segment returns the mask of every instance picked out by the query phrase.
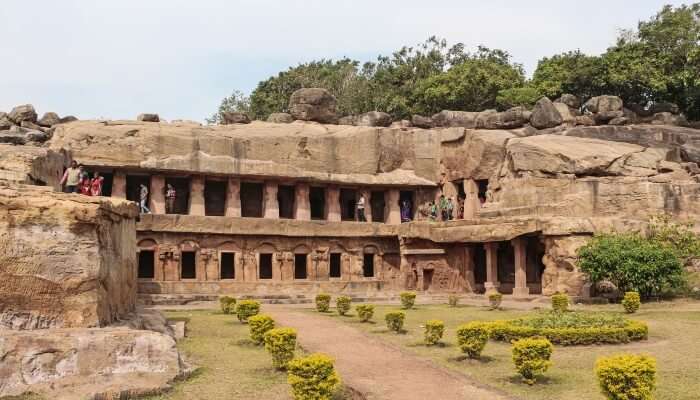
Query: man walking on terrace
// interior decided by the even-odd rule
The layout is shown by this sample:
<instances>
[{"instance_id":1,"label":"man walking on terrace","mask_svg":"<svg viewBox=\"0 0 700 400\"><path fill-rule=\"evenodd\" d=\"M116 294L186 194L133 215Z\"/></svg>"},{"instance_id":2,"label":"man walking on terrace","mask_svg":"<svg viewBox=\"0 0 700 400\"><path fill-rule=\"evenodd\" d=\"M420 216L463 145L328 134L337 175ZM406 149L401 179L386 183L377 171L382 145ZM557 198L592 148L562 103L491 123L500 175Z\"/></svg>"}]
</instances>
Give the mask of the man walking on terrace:
<instances>
[{"instance_id":1,"label":"man walking on terrace","mask_svg":"<svg viewBox=\"0 0 700 400\"><path fill-rule=\"evenodd\" d=\"M357 202L357 217L358 221L362 222L366 221L365 214L365 199L364 194L361 194L359 199Z\"/></svg>"},{"instance_id":2,"label":"man walking on terrace","mask_svg":"<svg viewBox=\"0 0 700 400\"><path fill-rule=\"evenodd\" d=\"M140 184L140 212L143 213L151 213L150 209L147 206L149 191L147 187L143 184Z\"/></svg>"},{"instance_id":3,"label":"man walking on terrace","mask_svg":"<svg viewBox=\"0 0 700 400\"><path fill-rule=\"evenodd\" d=\"M81 171L78 166L77 161L73 160L70 165L70 167L66 169L60 183L64 188L64 193L76 193L81 177Z\"/></svg>"}]
</instances>

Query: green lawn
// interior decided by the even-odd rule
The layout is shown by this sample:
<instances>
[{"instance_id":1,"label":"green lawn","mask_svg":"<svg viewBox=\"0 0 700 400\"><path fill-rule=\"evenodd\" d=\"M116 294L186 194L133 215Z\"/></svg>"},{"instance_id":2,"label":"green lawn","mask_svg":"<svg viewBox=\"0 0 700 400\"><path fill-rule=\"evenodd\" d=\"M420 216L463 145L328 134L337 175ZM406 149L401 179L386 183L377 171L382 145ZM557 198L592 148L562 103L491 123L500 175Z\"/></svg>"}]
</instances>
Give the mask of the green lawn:
<instances>
[{"instance_id":1,"label":"green lawn","mask_svg":"<svg viewBox=\"0 0 700 400\"><path fill-rule=\"evenodd\" d=\"M474 380L505 391L519 398L537 400L568 400L605 399L599 392L594 373L595 360L599 356L622 352L645 353L656 357L658 365L658 381L657 400L688 400L700 398L700 303L685 302L642 305L641 310L632 317L649 323L650 336L648 341L612 346L600 346L556 347L552 360L554 365L536 386L528 386L521 382L513 367L509 344L490 341L486 347L480 360L464 360L456 344L455 331L459 324L472 320L490 320L520 317L533 312L512 310L491 311L484 307L461 306L454 308L444 305L419 306L415 309L406 311L405 334L396 334L387 330L383 317L387 311L399 309L395 306L378 306L375 311L374 324L360 323L356 317L340 317L330 313L325 315L364 330L378 337L468 376ZM439 319L445 322L446 330L442 346L427 347L423 343L423 324L430 319ZM619 312L622 306L589 306L584 309L593 310Z\"/></svg>"}]
</instances>

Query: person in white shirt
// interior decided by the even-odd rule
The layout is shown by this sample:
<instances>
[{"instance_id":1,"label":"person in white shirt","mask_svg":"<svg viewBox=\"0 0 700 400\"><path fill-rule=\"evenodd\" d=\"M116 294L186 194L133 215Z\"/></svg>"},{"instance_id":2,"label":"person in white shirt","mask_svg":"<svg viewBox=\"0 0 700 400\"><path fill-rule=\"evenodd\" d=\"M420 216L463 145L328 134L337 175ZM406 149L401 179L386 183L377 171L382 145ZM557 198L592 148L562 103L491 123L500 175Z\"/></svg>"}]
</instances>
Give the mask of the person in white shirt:
<instances>
[{"instance_id":1,"label":"person in white shirt","mask_svg":"<svg viewBox=\"0 0 700 400\"><path fill-rule=\"evenodd\" d=\"M361 194L356 206L357 208L357 220L361 222L362 222L366 221L365 214L365 198L363 194Z\"/></svg>"}]
</instances>

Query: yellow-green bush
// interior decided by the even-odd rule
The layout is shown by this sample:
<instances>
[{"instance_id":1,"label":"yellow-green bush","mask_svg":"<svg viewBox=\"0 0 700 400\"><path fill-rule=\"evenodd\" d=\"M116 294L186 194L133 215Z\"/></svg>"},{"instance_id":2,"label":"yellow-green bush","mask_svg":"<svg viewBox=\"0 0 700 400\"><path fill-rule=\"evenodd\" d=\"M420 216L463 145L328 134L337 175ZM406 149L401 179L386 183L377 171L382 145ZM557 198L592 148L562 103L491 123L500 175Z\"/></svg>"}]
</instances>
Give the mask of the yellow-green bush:
<instances>
[{"instance_id":1,"label":"yellow-green bush","mask_svg":"<svg viewBox=\"0 0 700 400\"><path fill-rule=\"evenodd\" d=\"M557 293L551 296L551 302L552 310L556 312L565 312L568 310L569 302L569 296L564 293Z\"/></svg>"},{"instance_id":2,"label":"yellow-green bush","mask_svg":"<svg viewBox=\"0 0 700 400\"><path fill-rule=\"evenodd\" d=\"M236 309L236 313L238 318L242 323L246 323L249 317L253 316L258 314L260 309L260 302L253 300L242 300L237 303Z\"/></svg>"},{"instance_id":3,"label":"yellow-green bush","mask_svg":"<svg viewBox=\"0 0 700 400\"><path fill-rule=\"evenodd\" d=\"M296 345L297 331L291 328L275 328L265 332L264 337L265 348L271 355L274 368L282 369L286 368L288 362L293 359Z\"/></svg>"},{"instance_id":4,"label":"yellow-green bush","mask_svg":"<svg viewBox=\"0 0 700 400\"><path fill-rule=\"evenodd\" d=\"M372 305L365 304L361 305L356 305L355 309L359 318L361 322L368 322L372 317L374 313L374 306Z\"/></svg>"},{"instance_id":5,"label":"yellow-green bush","mask_svg":"<svg viewBox=\"0 0 700 400\"><path fill-rule=\"evenodd\" d=\"M626 292L621 302L623 307L627 313L634 313L640 308L641 302L639 293L635 292Z\"/></svg>"},{"instance_id":6,"label":"yellow-green bush","mask_svg":"<svg viewBox=\"0 0 700 400\"><path fill-rule=\"evenodd\" d=\"M262 345L264 342L264 336L266 332L274 328L275 326L274 320L269 316L260 314L261 315L255 315L248 318L248 322L250 331L250 336L252 341L258 345Z\"/></svg>"},{"instance_id":7,"label":"yellow-green bush","mask_svg":"<svg viewBox=\"0 0 700 400\"><path fill-rule=\"evenodd\" d=\"M220 296L219 299L221 309L224 314L230 314L234 312L235 312L236 299L232 297L228 296Z\"/></svg>"},{"instance_id":8,"label":"yellow-green bush","mask_svg":"<svg viewBox=\"0 0 700 400\"><path fill-rule=\"evenodd\" d=\"M449 295L448 298L448 303L451 307L455 307L458 305L459 301L459 297L456 295Z\"/></svg>"},{"instance_id":9,"label":"yellow-green bush","mask_svg":"<svg viewBox=\"0 0 700 400\"><path fill-rule=\"evenodd\" d=\"M400 293L400 298L403 310L404 309L409 309L413 308L415 304L416 294L415 292L406 291Z\"/></svg>"},{"instance_id":10,"label":"yellow-green bush","mask_svg":"<svg viewBox=\"0 0 700 400\"><path fill-rule=\"evenodd\" d=\"M434 345L438 343L442 339L444 332L444 322L440 320L428 320L425 325L424 340L427 345Z\"/></svg>"},{"instance_id":11,"label":"yellow-green bush","mask_svg":"<svg viewBox=\"0 0 700 400\"><path fill-rule=\"evenodd\" d=\"M525 383L531 385L536 382L536 376L544 373L552 364L550 360L554 347L548 339L539 337L521 339L513 343L512 352L512 357L516 369L521 375Z\"/></svg>"},{"instance_id":12,"label":"yellow-green bush","mask_svg":"<svg viewBox=\"0 0 700 400\"><path fill-rule=\"evenodd\" d=\"M288 382L292 389L292 393L295 400L331 400L334 394L340 386L341 381L333 365L333 359L323 354L317 353L304 357L294 359L287 364Z\"/></svg>"},{"instance_id":13,"label":"yellow-green bush","mask_svg":"<svg viewBox=\"0 0 700 400\"><path fill-rule=\"evenodd\" d=\"M316 295L315 300L317 311L322 312L328 312L330 304L331 296L328 294L320 293Z\"/></svg>"},{"instance_id":14,"label":"yellow-green bush","mask_svg":"<svg viewBox=\"0 0 700 400\"><path fill-rule=\"evenodd\" d=\"M405 313L400 311L393 312L389 312L385 314L385 321L388 329L398 333L402 330L405 318Z\"/></svg>"},{"instance_id":15,"label":"yellow-green bush","mask_svg":"<svg viewBox=\"0 0 700 400\"><path fill-rule=\"evenodd\" d=\"M604 395L610 400L652 400L656 382L656 362L653 357L642 355L621 354L608 357L599 358L596 363L596 373L600 387Z\"/></svg>"},{"instance_id":16,"label":"yellow-green bush","mask_svg":"<svg viewBox=\"0 0 700 400\"><path fill-rule=\"evenodd\" d=\"M351 306L351 298L347 296L339 296L336 300L336 306L338 314L342 316L342 315L346 315L346 313L350 310Z\"/></svg>"},{"instance_id":17,"label":"yellow-green bush","mask_svg":"<svg viewBox=\"0 0 700 400\"><path fill-rule=\"evenodd\" d=\"M499 308L502 301L502 294L498 292L494 291L491 292L487 294L490 305L490 309L494 310Z\"/></svg>"},{"instance_id":18,"label":"yellow-green bush","mask_svg":"<svg viewBox=\"0 0 700 400\"><path fill-rule=\"evenodd\" d=\"M466 354L470 358L478 358L486 345L490 336L489 325L488 323L478 322L473 321L459 326L457 330L457 341L461 351Z\"/></svg>"}]
</instances>

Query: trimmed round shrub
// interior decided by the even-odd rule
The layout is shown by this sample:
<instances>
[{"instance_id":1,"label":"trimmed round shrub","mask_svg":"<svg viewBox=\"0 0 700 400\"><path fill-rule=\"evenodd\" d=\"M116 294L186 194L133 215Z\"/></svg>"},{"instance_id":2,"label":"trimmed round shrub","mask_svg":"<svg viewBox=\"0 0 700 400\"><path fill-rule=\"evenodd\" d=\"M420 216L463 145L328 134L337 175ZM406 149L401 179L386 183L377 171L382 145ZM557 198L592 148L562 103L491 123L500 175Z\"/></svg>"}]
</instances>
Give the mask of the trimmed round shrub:
<instances>
[{"instance_id":1,"label":"trimmed round shrub","mask_svg":"<svg viewBox=\"0 0 700 400\"><path fill-rule=\"evenodd\" d=\"M424 340L426 345L434 345L438 343L442 339L444 332L444 322L440 320L428 320L425 325Z\"/></svg>"},{"instance_id":2,"label":"trimmed round shrub","mask_svg":"<svg viewBox=\"0 0 700 400\"><path fill-rule=\"evenodd\" d=\"M479 322L470 322L466 324L460 325L457 330L457 341L461 351L466 354L470 358L478 358L485 347L490 336L489 326L487 323Z\"/></svg>"},{"instance_id":3,"label":"trimmed round shrub","mask_svg":"<svg viewBox=\"0 0 700 400\"><path fill-rule=\"evenodd\" d=\"M356 305L355 309L359 318L361 322L366 322L370 321L373 316L374 312L374 305L363 304L361 305Z\"/></svg>"},{"instance_id":4,"label":"trimmed round shrub","mask_svg":"<svg viewBox=\"0 0 700 400\"><path fill-rule=\"evenodd\" d=\"M405 318L405 313L400 311L396 311L394 312L389 312L385 315L385 319L387 328L397 333L398 333L402 330Z\"/></svg>"},{"instance_id":5,"label":"trimmed round shrub","mask_svg":"<svg viewBox=\"0 0 700 400\"><path fill-rule=\"evenodd\" d=\"M502 294L498 292L494 291L487 294L490 306L491 309L494 310L499 308L502 301Z\"/></svg>"},{"instance_id":6,"label":"trimmed round shrub","mask_svg":"<svg viewBox=\"0 0 700 400\"><path fill-rule=\"evenodd\" d=\"M547 371L552 364L550 360L554 347L548 339L539 337L521 339L513 343L512 352L512 357L517 371L522 376L525 383L532 386L536 381L536 376L542 374Z\"/></svg>"},{"instance_id":7,"label":"trimmed round shrub","mask_svg":"<svg viewBox=\"0 0 700 400\"><path fill-rule=\"evenodd\" d=\"M236 313L238 318L240 322L245 323L247 322L248 318L259 313L260 307L260 302L253 300L242 300L237 303L236 309Z\"/></svg>"},{"instance_id":8,"label":"trimmed round shrub","mask_svg":"<svg viewBox=\"0 0 700 400\"><path fill-rule=\"evenodd\" d=\"M220 296L219 299L221 309L224 314L230 314L235 312L236 299L232 297L228 296Z\"/></svg>"},{"instance_id":9,"label":"trimmed round shrub","mask_svg":"<svg viewBox=\"0 0 700 400\"><path fill-rule=\"evenodd\" d=\"M249 327L251 340L258 345L262 345L264 342L264 336L266 332L276 327L274 321L271 316L259 314L261 315L255 315L248 318Z\"/></svg>"},{"instance_id":10,"label":"trimmed round shrub","mask_svg":"<svg viewBox=\"0 0 700 400\"><path fill-rule=\"evenodd\" d=\"M328 312L330 305L331 295L327 294L320 293L316 295L315 300L317 311L322 312Z\"/></svg>"},{"instance_id":11,"label":"trimmed round shrub","mask_svg":"<svg viewBox=\"0 0 700 400\"><path fill-rule=\"evenodd\" d=\"M636 292L626 292L623 298L621 303L623 307L627 313L635 313L639 308L641 304L640 294Z\"/></svg>"},{"instance_id":12,"label":"trimmed round shrub","mask_svg":"<svg viewBox=\"0 0 700 400\"><path fill-rule=\"evenodd\" d=\"M644 322L627 319L617 314L613 314L576 311L561 313L551 311L540 313L534 316L510 320L487 322L492 339L507 342L523 338L540 336L548 338L551 342L560 345L618 344L647 339L648 335L648 327Z\"/></svg>"},{"instance_id":13,"label":"trimmed round shrub","mask_svg":"<svg viewBox=\"0 0 700 400\"><path fill-rule=\"evenodd\" d=\"M271 354L273 366L278 369L282 369L286 368L287 364L293 359L296 345L297 331L291 328L275 328L265 332L264 337L265 349Z\"/></svg>"},{"instance_id":14,"label":"trimmed round shrub","mask_svg":"<svg viewBox=\"0 0 700 400\"><path fill-rule=\"evenodd\" d=\"M556 312L565 312L568 310L569 302L569 296L564 293L557 293L551 296L551 302L552 310Z\"/></svg>"},{"instance_id":15,"label":"trimmed round shrub","mask_svg":"<svg viewBox=\"0 0 700 400\"><path fill-rule=\"evenodd\" d=\"M351 298L347 296L339 296L336 300L336 308L339 315L343 316L347 314L351 307Z\"/></svg>"},{"instance_id":16,"label":"trimmed round shrub","mask_svg":"<svg viewBox=\"0 0 700 400\"><path fill-rule=\"evenodd\" d=\"M448 303L451 307L455 307L458 305L459 301L459 297L456 295L449 295L448 298Z\"/></svg>"},{"instance_id":17,"label":"trimmed round shrub","mask_svg":"<svg viewBox=\"0 0 700 400\"><path fill-rule=\"evenodd\" d=\"M622 354L609 357L602 357L597 360L595 369L599 384L603 394L610 400L652 400L656 382L656 362L654 358L649 356L643 355Z\"/></svg>"},{"instance_id":18,"label":"trimmed round shrub","mask_svg":"<svg viewBox=\"0 0 700 400\"><path fill-rule=\"evenodd\" d=\"M337 373L334 368L333 359L326 355L317 353L305 357L293 359L287 364L288 382L292 389L292 393L295 400L328 400L332 399L334 394L340 386L341 381Z\"/></svg>"},{"instance_id":19,"label":"trimmed round shrub","mask_svg":"<svg viewBox=\"0 0 700 400\"><path fill-rule=\"evenodd\" d=\"M406 291L400 293L400 297L401 303L403 309L411 309L413 308L415 304L416 294L415 292Z\"/></svg>"}]
</instances>

